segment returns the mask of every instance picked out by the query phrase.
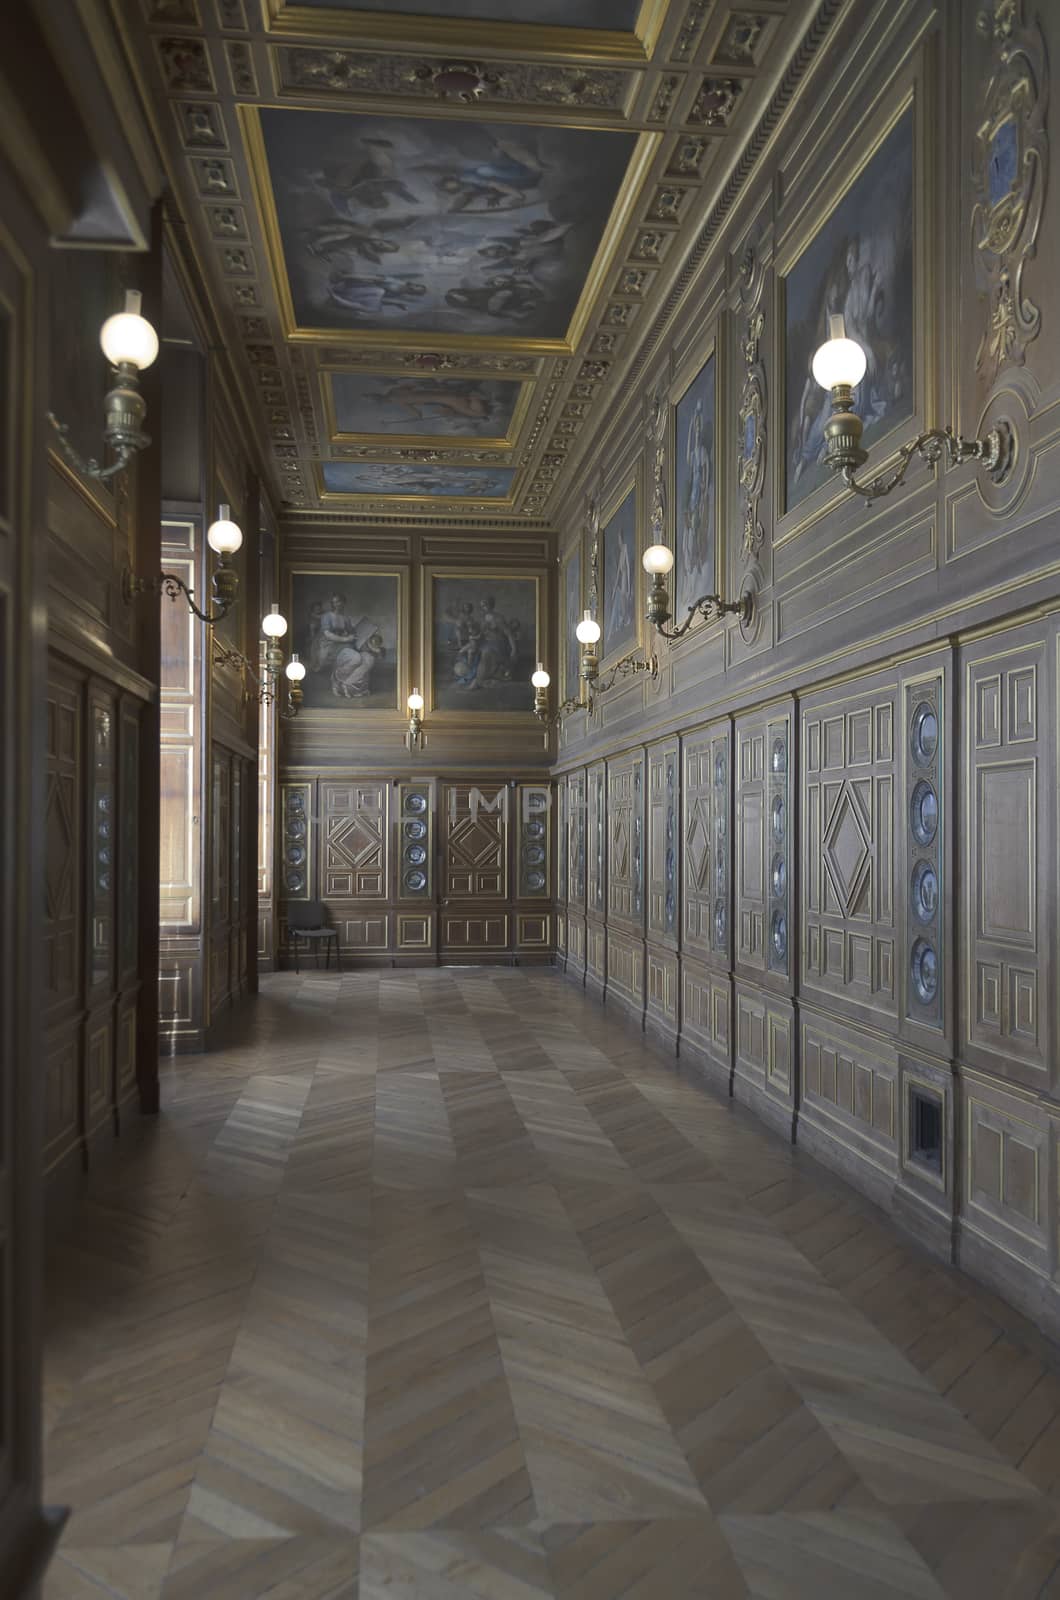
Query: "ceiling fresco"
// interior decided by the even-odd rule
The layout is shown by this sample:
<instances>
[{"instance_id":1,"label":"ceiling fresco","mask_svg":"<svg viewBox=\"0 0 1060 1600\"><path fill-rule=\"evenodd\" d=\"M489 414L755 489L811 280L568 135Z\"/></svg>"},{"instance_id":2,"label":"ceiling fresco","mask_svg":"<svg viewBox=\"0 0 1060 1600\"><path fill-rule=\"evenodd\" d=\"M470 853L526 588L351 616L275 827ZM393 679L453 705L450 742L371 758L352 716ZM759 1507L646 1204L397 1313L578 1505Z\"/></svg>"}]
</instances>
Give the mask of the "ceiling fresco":
<instances>
[{"instance_id":1,"label":"ceiling fresco","mask_svg":"<svg viewBox=\"0 0 1060 1600\"><path fill-rule=\"evenodd\" d=\"M289 333L306 330L410 333L510 341L513 337L563 344L637 143L636 134L508 123L361 116L350 112L265 109L259 115L265 166L261 199L274 254L274 269L289 316Z\"/></svg>"},{"instance_id":2,"label":"ceiling fresco","mask_svg":"<svg viewBox=\"0 0 1060 1600\"><path fill-rule=\"evenodd\" d=\"M336 461L322 463L322 480L327 496L391 496L401 499L441 498L452 499L485 499L502 500L510 497L514 475L513 468L493 468L442 466L429 464Z\"/></svg>"},{"instance_id":3,"label":"ceiling fresco","mask_svg":"<svg viewBox=\"0 0 1060 1600\"><path fill-rule=\"evenodd\" d=\"M219 324L241 371L274 466L274 493L289 511L339 513L359 522L446 516L463 523L547 524L557 490L607 411L645 336L672 299L678 275L790 55L816 10L815 0L766 0L734 7L721 0L399 0L393 4L291 5L285 0L119 0L125 38L142 76L191 246L202 264Z\"/></svg>"},{"instance_id":4,"label":"ceiling fresco","mask_svg":"<svg viewBox=\"0 0 1060 1600\"><path fill-rule=\"evenodd\" d=\"M331 440L352 441L359 436L390 441L397 436L412 443L457 438L504 446L511 442L515 414L525 387L520 382L483 378L446 378L340 371L327 373L328 389L325 399Z\"/></svg>"}]
</instances>

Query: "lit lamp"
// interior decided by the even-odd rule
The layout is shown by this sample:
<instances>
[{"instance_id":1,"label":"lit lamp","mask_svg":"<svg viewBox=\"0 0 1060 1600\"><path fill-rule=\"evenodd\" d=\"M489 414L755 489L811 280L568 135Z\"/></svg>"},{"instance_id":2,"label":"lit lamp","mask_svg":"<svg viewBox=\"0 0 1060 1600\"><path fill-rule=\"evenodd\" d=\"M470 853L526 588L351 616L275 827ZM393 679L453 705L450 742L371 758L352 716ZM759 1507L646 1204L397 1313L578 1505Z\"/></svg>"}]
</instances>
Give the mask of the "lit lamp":
<instances>
[{"instance_id":1,"label":"lit lamp","mask_svg":"<svg viewBox=\"0 0 1060 1600\"><path fill-rule=\"evenodd\" d=\"M839 472L848 487L868 502L885 495L903 482L913 457L918 455L933 471L945 453L952 468L972 459L980 462L996 484L1002 482L1010 470L1013 457L1013 439L1010 426L1002 420L982 439L966 440L950 427L929 429L901 447L897 466L890 472L860 483L855 474L868 457L861 445L863 422L854 408L854 392L865 376L868 358L859 342L847 337L842 315L829 315L829 339L817 349L812 362L813 377L831 395L832 413L824 427L825 461L832 471Z\"/></svg>"},{"instance_id":2,"label":"lit lamp","mask_svg":"<svg viewBox=\"0 0 1060 1600\"><path fill-rule=\"evenodd\" d=\"M151 442L142 429L146 414L146 404L139 390L139 374L156 360L160 342L153 326L140 314L141 294L137 291L126 291L124 310L107 318L100 332L100 344L117 380L104 399L104 441L114 454L114 460L105 467L93 458L84 459L68 440L68 425L61 424L52 411L47 414L56 432L62 453L81 475L104 481L113 478L125 468L136 453Z\"/></svg>"},{"instance_id":3,"label":"lit lamp","mask_svg":"<svg viewBox=\"0 0 1060 1600\"><path fill-rule=\"evenodd\" d=\"M744 624L750 624L753 612L753 594L749 589L737 601L727 601L717 594L709 594L699 597L688 607L688 614L683 624L672 630L666 627L671 615L666 579L674 565L674 553L665 544L654 544L645 550L642 557L642 566L652 580L648 598L646 617L650 624L663 636L672 640L680 639L689 630L697 613L710 623L727 614L738 615Z\"/></svg>"},{"instance_id":4,"label":"lit lamp","mask_svg":"<svg viewBox=\"0 0 1060 1600\"><path fill-rule=\"evenodd\" d=\"M178 575L164 572L153 580L137 577L128 568L123 572L122 591L124 602L129 605L137 595L149 590L164 593L174 602L182 592L192 613L210 626L219 621L232 609L238 594L238 574L230 558L242 547L243 536L239 527L230 517L230 506L221 503L218 518L207 529L206 542L218 557L218 563L212 575L212 598L216 609L211 613L204 612L195 602L193 592Z\"/></svg>"},{"instance_id":5,"label":"lit lamp","mask_svg":"<svg viewBox=\"0 0 1060 1600\"><path fill-rule=\"evenodd\" d=\"M262 621L262 630L269 642L266 654L266 668L275 677L283 668L283 653L277 641L286 634L288 626L287 621L280 611L278 604L274 603Z\"/></svg>"},{"instance_id":6,"label":"lit lamp","mask_svg":"<svg viewBox=\"0 0 1060 1600\"><path fill-rule=\"evenodd\" d=\"M425 746L426 740L422 728L422 714L425 702L421 693L414 687L407 697L408 725L405 741L407 748L411 751Z\"/></svg>"},{"instance_id":7,"label":"lit lamp","mask_svg":"<svg viewBox=\"0 0 1060 1600\"><path fill-rule=\"evenodd\" d=\"M306 674L306 666L301 662L297 652L293 652L284 670L288 683L288 708L283 714L290 717L296 716L303 700L302 682Z\"/></svg>"},{"instance_id":8,"label":"lit lamp","mask_svg":"<svg viewBox=\"0 0 1060 1600\"><path fill-rule=\"evenodd\" d=\"M596 647L600 640L602 632L600 625L593 617L590 610L586 609L575 630L576 637L581 647L580 674L585 683L596 681L599 669L599 658Z\"/></svg>"},{"instance_id":9,"label":"lit lamp","mask_svg":"<svg viewBox=\"0 0 1060 1600\"><path fill-rule=\"evenodd\" d=\"M534 704L534 714L541 720L548 720L548 690L551 680L550 675L545 668L543 662L538 661L536 670L531 674L531 683L535 691Z\"/></svg>"}]
</instances>

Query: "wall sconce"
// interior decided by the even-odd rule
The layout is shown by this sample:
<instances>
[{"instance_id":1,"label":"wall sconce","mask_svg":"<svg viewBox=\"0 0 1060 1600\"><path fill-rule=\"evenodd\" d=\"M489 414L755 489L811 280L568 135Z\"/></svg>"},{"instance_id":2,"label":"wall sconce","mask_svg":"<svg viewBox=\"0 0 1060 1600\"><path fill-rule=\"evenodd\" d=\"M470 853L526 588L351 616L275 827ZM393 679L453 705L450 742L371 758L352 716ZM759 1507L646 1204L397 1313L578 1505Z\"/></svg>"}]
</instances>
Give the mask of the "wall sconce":
<instances>
[{"instance_id":1,"label":"wall sconce","mask_svg":"<svg viewBox=\"0 0 1060 1600\"><path fill-rule=\"evenodd\" d=\"M550 675L542 662L538 662L536 670L531 676L531 683L534 689L534 701L533 710L535 717L545 725L544 740L547 749L549 733L552 726L558 726L563 717L575 711L590 709L589 702L578 698L568 697L553 714L549 712L548 691L551 681Z\"/></svg>"},{"instance_id":2,"label":"wall sconce","mask_svg":"<svg viewBox=\"0 0 1060 1600\"><path fill-rule=\"evenodd\" d=\"M404 742L410 751L425 748L426 740L422 725L422 714L424 707L424 698L415 686L407 697L408 726Z\"/></svg>"},{"instance_id":3,"label":"wall sconce","mask_svg":"<svg viewBox=\"0 0 1060 1600\"><path fill-rule=\"evenodd\" d=\"M750 625L753 617L754 601L752 590L748 589L737 601L727 601L717 594L707 594L696 599L688 608L688 614L681 626L671 629L665 627L671 617L669 597L665 579L674 566L675 555L666 545L656 544L647 548L642 557L643 569L653 578L648 598L646 617L655 630L667 639L676 640L684 636L691 626L697 613L708 622L714 622L728 614L737 615L744 626Z\"/></svg>"},{"instance_id":4,"label":"wall sconce","mask_svg":"<svg viewBox=\"0 0 1060 1600\"><path fill-rule=\"evenodd\" d=\"M178 575L164 572L154 579L139 578L126 567L122 577L122 595L126 604L130 604L140 594L148 591L164 593L173 601L183 592L190 609L200 620L211 626L223 619L234 605L238 592L238 574L230 559L242 546L243 536L239 526L230 519L230 506L221 503L218 518L207 530L207 542L219 559L212 576L212 597L215 610L211 613L204 612L195 602L193 592Z\"/></svg>"},{"instance_id":5,"label":"wall sconce","mask_svg":"<svg viewBox=\"0 0 1060 1600\"><path fill-rule=\"evenodd\" d=\"M280 714L287 718L297 716L303 697L301 682L306 670L295 652L285 669L283 653L276 641L286 633L288 625L277 604L272 604L270 612L262 619L262 629L266 637L261 643L260 675L241 651L223 646L214 636L214 661L218 664L235 665L242 675L245 703L253 699L264 706L278 699L281 673L288 679L287 704ZM251 690L247 680L252 680L257 689Z\"/></svg>"},{"instance_id":6,"label":"wall sconce","mask_svg":"<svg viewBox=\"0 0 1060 1600\"><path fill-rule=\"evenodd\" d=\"M972 459L980 462L995 483L1002 483L1010 470L1013 457L1013 438L1010 426L1002 420L982 439L968 440L954 433L951 427L929 429L899 449L899 464L888 474L882 474L863 483L856 478L856 471L867 460L867 452L860 445L864 423L853 408L853 393L865 375L868 360L860 343L846 336L844 317L840 315L829 315L829 339L816 350L811 366L816 381L831 394L832 414L824 427L826 464L835 472L840 472L847 487L870 503L902 484L912 460L917 454L932 471L945 453L952 468Z\"/></svg>"},{"instance_id":7,"label":"wall sconce","mask_svg":"<svg viewBox=\"0 0 1060 1600\"><path fill-rule=\"evenodd\" d=\"M588 690L584 709L592 716L597 697L611 689L619 677L626 677L646 670L654 681L658 675L658 660L654 652L645 659L636 649L616 661L603 682L599 678L599 659L597 648L601 635L600 625L587 609L574 631L581 647L580 675Z\"/></svg>"},{"instance_id":8,"label":"wall sconce","mask_svg":"<svg viewBox=\"0 0 1060 1600\"><path fill-rule=\"evenodd\" d=\"M306 666L301 662L297 652L293 652L284 670L288 683L288 704L281 715L292 718L297 715L303 701L302 681L306 674Z\"/></svg>"},{"instance_id":9,"label":"wall sconce","mask_svg":"<svg viewBox=\"0 0 1060 1600\"><path fill-rule=\"evenodd\" d=\"M138 291L126 291L124 310L107 318L100 332L101 347L118 380L104 398L104 441L116 457L107 467L92 458L84 459L68 440L69 429L50 410L47 415L56 432L63 455L81 475L103 481L111 479L124 470L136 453L151 442L143 430L147 406L139 390L139 373L153 363L159 352L159 339L153 327L140 313L141 295Z\"/></svg>"}]
</instances>

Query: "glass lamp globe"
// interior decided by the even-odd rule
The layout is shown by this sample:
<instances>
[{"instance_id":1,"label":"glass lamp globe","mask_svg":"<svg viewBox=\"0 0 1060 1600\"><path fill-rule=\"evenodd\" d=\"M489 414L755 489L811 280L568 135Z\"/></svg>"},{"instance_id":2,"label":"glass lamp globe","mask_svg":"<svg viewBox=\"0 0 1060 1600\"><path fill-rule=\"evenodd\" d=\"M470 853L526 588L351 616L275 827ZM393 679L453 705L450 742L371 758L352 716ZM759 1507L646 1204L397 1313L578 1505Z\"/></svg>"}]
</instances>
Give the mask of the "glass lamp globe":
<instances>
[{"instance_id":1,"label":"glass lamp globe","mask_svg":"<svg viewBox=\"0 0 1060 1600\"><path fill-rule=\"evenodd\" d=\"M306 666L301 662L297 653L293 653L285 668L285 673L288 679L293 682L300 682L306 676Z\"/></svg>"},{"instance_id":2,"label":"glass lamp globe","mask_svg":"<svg viewBox=\"0 0 1060 1600\"><path fill-rule=\"evenodd\" d=\"M286 619L280 612L278 604L273 604L270 611L262 620L262 630L269 638L279 638L286 634L288 625Z\"/></svg>"},{"instance_id":3,"label":"glass lamp globe","mask_svg":"<svg viewBox=\"0 0 1060 1600\"><path fill-rule=\"evenodd\" d=\"M550 675L544 667L543 663L539 662L536 669L531 676L531 684L536 689L547 689L551 683Z\"/></svg>"},{"instance_id":4,"label":"glass lamp globe","mask_svg":"<svg viewBox=\"0 0 1060 1600\"><path fill-rule=\"evenodd\" d=\"M592 616L590 611L586 610L581 621L577 625L575 631L577 640L583 644L594 644L600 640L602 631L599 624Z\"/></svg>"},{"instance_id":5,"label":"glass lamp globe","mask_svg":"<svg viewBox=\"0 0 1060 1600\"><path fill-rule=\"evenodd\" d=\"M159 339L153 327L140 313L141 295L136 291L126 291L124 311L113 315L103 323L100 335L100 341L103 352L112 366L117 367L125 362L142 370L150 366L159 354Z\"/></svg>"},{"instance_id":6,"label":"glass lamp globe","mask_svg":"<svg viewBox=\"0 0 1060 1600\"><path fill-rule=\"evenodd\" d=\"M243 540L243 535L238 525L230 519L230 507L223 503L219 508L219 518L211 524L207 532L207 541L210 547L216 554L223 556L235 554L241 547Z\"/></svg>"},{"instance_id":7,"label":"glass lamp globe","mask_svg":"<svg viewBox=\"0 0 1060 1600\"><path fill-rule=\"evenodd\" d=\"M414 687L407 699L407 708L412 713L422 712L425 703L422 694Z\"/></svg>"},{"instance_id":8,"label":"glass lamp globe","mask_svg":"<svg viewBox=\"0 0 1060 1600\"><path fill-rule=\"evenodd\" d=\"M666 575L671 571L674 565L674 553L664 544L654 544L645 550L642 557L642 565L646 573L653 575Z\"/></svg>"},{"instance_id":9,"label":"glass lamp globe","mask_svg":"<svg viewBox=\"0 0 1060 1600\"><path fill-rule=\"evenodd\" d=\"M829 316L829 339L819 347L813 358L812 367L814 378L826 391L842 384L854 388L860 383L866 371L867 363L865 352L859 343L846 337L844 318L840 316Z\"/></svg>"}]
</instances>

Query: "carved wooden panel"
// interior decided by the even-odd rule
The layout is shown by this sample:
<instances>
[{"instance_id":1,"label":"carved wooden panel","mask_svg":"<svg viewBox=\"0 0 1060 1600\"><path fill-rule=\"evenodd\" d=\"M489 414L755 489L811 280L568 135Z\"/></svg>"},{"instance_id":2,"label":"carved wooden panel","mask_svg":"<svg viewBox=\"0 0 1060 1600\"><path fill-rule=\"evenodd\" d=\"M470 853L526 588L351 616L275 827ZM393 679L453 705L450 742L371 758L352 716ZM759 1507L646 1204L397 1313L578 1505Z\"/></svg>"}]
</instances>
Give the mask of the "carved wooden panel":
<instances>
[{"instance_id":1,"label":"carved wooden panel","mask_svg":"<svg viewBox=\"0 0 1060 1600\"><path fill-rule=\"evenodd\" d=\"M802 1105L800 1117L800 1137L805 1137L804 1124L851 1150L864 1152L878 1169L896 1172L900 1122L897 1055L894 1048L855 1029L802 1012Z\"/></svg>"},{"instance_id":2,"label":"carved wooden panel","mask_svg":"<svg viewBox=\"0 0 1060 1600\"><path fill-rule=\"evenodd\" d=\"M967 1082L962 1086L965 1095L963 1137L965 1162L961 1231L972 1231L1004 1250L1007 1256L1030 1262L1040 1271L1049 1271L1054 1258L1050 1238L1056 1178L1051 1171L1049 1128L1040 1120L1030 1120L1027 1105L1006 1091L983 1082Z\"/></svg>"},{"instance_id":3,"label":"carved wooden panel","mask_svg":"<svg viewBox=\"0 0 1060 1600\"><path fill-rule=\"evenodd\" d=\"M570 904L584 911L586 904L587 857L586 798L586 774L584 769L568 774L567 784L568 806L568 896Z\"/></svg>"},{"instance_id":4,"label":"carved wooden panel","mask_svg":"<svg viewBox=\"0 0 1060 1600\"><path fill-rule=\"evenodd\" d=\"M397 790L397 894L400 899L429 900L434 898L435 820L435 785L429 780L399 783Z\"/></svg>"},{"instance_id":5,"label":"carved wooden panel","mask_svg":"<svg viewBox=\"0 0 1060 1600\"><path fill-rule=\"evenodd\" d=\"M616 993L626 1000L635 1011L643 1010L645 997L645 958L643 941L624 936L620 933L609 932L606 947L607 971L607 988L609 998Z\"/></svg>"},{"instance_id":6,"label":"carved wooden panel","mask_svg":"<svg viewBox=\"0 0 1060 1600\"><path fill-rule=\"evenodd\" d=\"M320 787L322 840L321 891L323 899L385 899L388 884L389 786L385 781L333 782L321 780Z\"/></svg>"},{"instance_id":7,"label":"carved wooden panel","mask_svg":"<svg viewBox=\"0 0 1060 1600\"><path fill-rule=\"evenodd\" d=\"M92 683L88 699L88 746L91 763L89 841L91 860L89 899L90 935L87 944L87 987L91 990L107 989L113 985L115 972L116 834L118 815L115 780L117 733L114 696Z\"/></svg>"},{"instance_id":8,"label":"carved wooden panel","mask_svg":"<svg viewBox=\"0 0 1060 1600\"><path fill-rule=\"evenodd\" d=\"M505 950L508 940L508 915L502 912L467 915L446 912L443 916L443 944L450 951L485 953Z\"/></svg>"},{"instance_id":9,"label":"carved wooden panel","mask_svg":"<svg viewBox=\"0 0 1060 1600\"><path fill-rule=\"evenodd\" d=\"M684 848L682 855L683 948L701 959L728 966L730 942L730 726L726 720L685 736L682 747L683 763Z\"/></svg>"},{"instance_id":10,"label":"carved wooden panel","mask_svg":"<svg viewBox=\"0 0 1060 1600\"><path fill-rule=\"evenodd\" d=\"M937 1036L952 1015L948 928L949 917L952 808L949 779L950 722L944 665L941 661L902 679L904 785L900 821L905 849L901 879L905 937L900 950L901 991L904 997L903 1014L911 1034L919 1027L927 1027Z\"/></svg>"},{"instance_id":11,"label":"carved wooden panel","mask_svg":"<svg viewBox=\"0 0 1060 1600\"><path fill-rule=\"evenodd\" d=\"M1039 1081L1047 1073L1057 1082L1053 1021L1057 980L1056 897L1056 815L1057 747L1055 689L1057 662L1051 629L1033 624L993 638L964 652L963 750L966 754L963 842L964 891L962 987L965 1050L972 1061L1001 1074Z\"/></svg>"},{"instance_id":12,"label":"carved wooden panel","mask_svg":"<svg viewBox=\"0 0 1060 1600\"><path fill-rule=\"evenodd\" d=\"M313 844L312 791L309 783L288 783L283 784L281 791L281 878L284 897L288 899L308 900L313 898Z\"/></svg>"},{"instance_id":13,"label":"carved wooden panel","mask_svg":"<svg viewBox=\"0 0 1060 1600\"><path fill-rule=\"evenodd\" d=\"M55 666L49 678L46 706L47 718L47 767L45 783L45 837L43 966L45 1003L50 1013L72 1009L82 993L82 975L78 959L83 889L83 824L81 756L82 742L80 684Z\"/></svg>"},{"instance_id":14,"label":"carved wooden panel","mask_svg":"<svg viewBox=\"0 0 1060 1600\"><path fill-rule=\"evenodd\" d=\"M138 903L140 811L139 801L140 737L141 703L123 698L120 716L120 744L119 811L121 826L117 841L118 931L118 967L120 984L123 989L138 984L138 961L139 907Z\"/></svg>"},{"instance_id":15,"label":"carved wooden panel","mask_svg":"<svg viewBox=\"0 0 1060 1600\"><path fill-rule=\"evenodd\" d=\"M545 900L551 893L553 797L549 783L517 784L515 792L516 813L515 830L516 862L516 896L520 899Z\"/></svg>"},{"instance_id":16,"label":"carved wooden panel","mask_svg":"<svg viewBox=\"0 0 1060 1600\"><path fill-rule=\"evenodd\" d=\"M428 950L432 947L434 919L432 913L421 913L399 912L397 919L397 948L401 951L411 952Z\"/></svg>"},{"instance_id":17,"label":"carved wooden panel","mask_svg":"<svg viewBox=\"0 0 1060 1600\"><path fill-rule=\"evenodd\" d=\"M649 747L647 761L647 864L646 891L647 925L649 935L676 943L678 934L680 785L679 781L680 759L678 741L669 741Z\"/></svg>"},{"instance_id":18,"label":"carved wooden panel","mask_svg":"<svg viewBox=\"0 0 1060 1600\"><path fill-rule=\"evenodd\" d=\"M603 762L596 762L587 771L587 818L588 910L591 915L604 916L607 905L607 806L606 769Z\"/></svg>"},{"instance_id":19,"label":"carved wooden panel","mask_svg":"<svg viewBox=\"0 0 1060 1600\"><path fill-rule=\"evenodd\" d=\"M792 817L790 759L793 707L787 703L749 714L736 720L735 827L735 959L738 968L762 977L772 973L784 981L789 968Z\"/></svg>"},{"instance_id":20,"label":"carved wooden panel","mask_svg":"<svg viewBox=\"0 0 1060 1600\"><path fill-rule=\"evenodd\" d=\"M895 819L895 734L897 689L893 680L882 676L857 680L804 701L802 725L803 797L801 812L803 905L801 966L803 989L831 997L870 1020L892 1019L896 1016Z\"/></svg>"},{"instance_id":21,"label":"carved wooden panel","mask_svg":"<svg viewBox=\"0 0 1060 1600\"><path fill-rule=\"evenodd\" d=\"M639 929L643 928L644 886L644 753L639 749L607 761L607 812L608 834L607 907L609 920Z\"/></svg>"},{"instance_id":22,"label":"carved wooden panel","mask_svg":"<svg viewBox=\"0 0 1060 1600\"><path fill-rule=\"evenodd\" d=\"M554 808L557 870L556 883L556 899L561 904L565 904L568 896L568 792L567 779L563 777L556 781Z\"/></svg>"},{"instance_id":23,"label":"carved wooden panel","mask_svg":"<svg viewBox=\"0 0 1060 1600\"><path fill-rule=\"evenodd\" d=\"M681 989L681 1048L683 1056L697 1050L728 1075L730 1067L731 1009L731 980L719 970L682 956L680 969Z\"/></svg>"},{"instance_id":24,"label":"carved wooden panel","mask_svg":"<svg viewBox=\"0 0 1060 1600\"><path fill-rule=\"evenodd\" d=\"M520 949L525 950L543 951L550 947L550 918L548 912L537 912L531 913L521 912L517 914L516 941Z\"/></svg>"},{"instance_id":25,"label":"carved wooden panel","mask_svg":"<svg viewBox=\"0 0 1060 1600\"><path fill-rule=\"evenodd\" d=\"M508 892L507 849L507 818L509 793L505 784L452 784L445 786L443 819L444 893L448 900L505 900ZM498 919L491 919L491 929Z\"/></svg>"}]
</instances>

